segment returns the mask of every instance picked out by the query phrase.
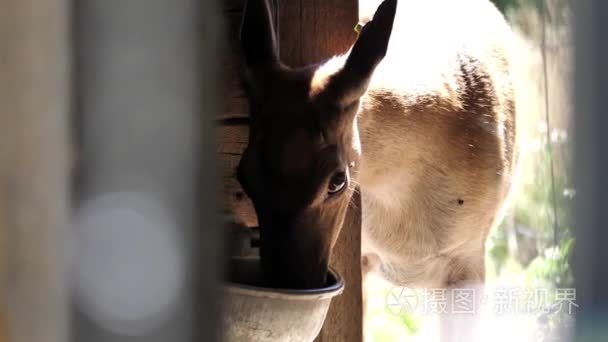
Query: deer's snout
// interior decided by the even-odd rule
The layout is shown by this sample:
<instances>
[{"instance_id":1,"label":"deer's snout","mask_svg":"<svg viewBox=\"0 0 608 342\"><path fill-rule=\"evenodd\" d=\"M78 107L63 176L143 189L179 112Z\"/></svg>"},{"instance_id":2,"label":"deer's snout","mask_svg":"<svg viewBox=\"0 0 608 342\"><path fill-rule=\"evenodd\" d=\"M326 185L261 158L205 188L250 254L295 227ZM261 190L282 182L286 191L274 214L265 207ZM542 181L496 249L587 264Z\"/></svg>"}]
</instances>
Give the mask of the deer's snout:
<instances>
[{"instance_id":1,"label":"deer's snout","mask_svg":"<svg viewBox=\"0 0 608 342\"><path fill-rule=\"evenodd\" d=\"M284 255L279 255L271 252L269 257L262 257L262 266L265 279L269 286L277 288L300 289L310 289L324 287L326 286L328 267L326 262L315 262L309 259L296 256Z\"/></svg>"},{"instance_id":2,"label":"deer's snout","mask_svg":"<svg viewBox=\"0 0 608 342\"><path fill-rule=\"evenodd\" d=\"M313 241L309 240L302 236L293 236L281 234L272 234L272 232L264 232L264 228L261 228L260 254L262 263L262 268L265 280L269 286L279 288L306 289L317 288L326 286L326 281L328 269L328 262L329 252L325 253L323 248Z\"/></svg>"}]
</instances>

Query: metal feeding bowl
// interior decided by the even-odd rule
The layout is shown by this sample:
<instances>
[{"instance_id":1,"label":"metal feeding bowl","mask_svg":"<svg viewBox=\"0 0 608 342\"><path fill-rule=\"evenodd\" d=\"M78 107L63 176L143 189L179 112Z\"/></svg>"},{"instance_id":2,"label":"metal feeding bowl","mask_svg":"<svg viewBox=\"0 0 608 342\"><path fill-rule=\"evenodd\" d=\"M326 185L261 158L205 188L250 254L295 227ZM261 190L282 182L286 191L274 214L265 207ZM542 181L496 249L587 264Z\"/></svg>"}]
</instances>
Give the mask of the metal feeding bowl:
<instances>
[{"instance_id":1,"label":"metal feeding bowl","mask_svg":"<svg viewBox=\"0 0 608 342\"><path fill-rule=\"evenodd\" d=\"M231 342L251 342L294 341L310 342L319 334L327 313L332 298L342 293L344 287L344 283L340 275L333 270L329 270L327 280L327 286L315 289L283 289L264 287L262 280L260 261L258 257L237 257L231 258L228 283L223 286L225 304L223 324L224 341Z\"/></svg>"}]
</instances>

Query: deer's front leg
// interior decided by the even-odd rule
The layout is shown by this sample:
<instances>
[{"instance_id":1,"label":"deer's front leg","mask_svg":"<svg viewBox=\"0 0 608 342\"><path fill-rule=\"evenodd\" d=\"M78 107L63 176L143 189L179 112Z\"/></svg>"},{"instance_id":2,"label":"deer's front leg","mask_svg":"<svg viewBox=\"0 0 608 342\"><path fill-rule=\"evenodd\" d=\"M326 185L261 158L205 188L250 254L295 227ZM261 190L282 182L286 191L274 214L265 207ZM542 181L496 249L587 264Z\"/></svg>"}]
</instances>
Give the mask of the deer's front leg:
<instances>
[{"instance_id":1,"label":"deer's front leg","mask_svg":"<svg viewBox=\"0 0 608 342\"><path fill-rule=\"evenodd\" d=\"M483 303L484 295L484 282L485 278L484 259L482 254L473 263L465 264L461 263L455 264L446 281L446 310L439 316L440 334L440 342L468 342L477 340L475 336L481 314L481 307Z\"/></svg>"},{"instance_id":2,"label":"deer's front leg","mask_svg":"<svg viewBox=\"0 0 608 342\"><path fill-rule=\"evenodd\" d=\"M379 265L380 260L377 255L373 254L364 254L361 259L362 281L362 296L363 318L362 320L363 324L363 331L364 341L371 341L372 339L366 335L370 333L368 328L366 328L366 324L368 316L368 300L369 283L371 274Z\"/></svg>"}]
</instances>

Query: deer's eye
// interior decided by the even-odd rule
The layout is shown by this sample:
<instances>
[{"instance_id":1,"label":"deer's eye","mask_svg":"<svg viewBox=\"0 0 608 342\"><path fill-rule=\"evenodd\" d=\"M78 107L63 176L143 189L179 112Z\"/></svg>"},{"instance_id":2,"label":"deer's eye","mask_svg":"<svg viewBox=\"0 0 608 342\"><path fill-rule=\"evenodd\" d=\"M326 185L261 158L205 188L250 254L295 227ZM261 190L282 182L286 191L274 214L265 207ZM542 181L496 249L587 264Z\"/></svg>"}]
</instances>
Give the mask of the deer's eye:
<instances>
[{"instance_id":1,"label":"deer's eye","mask_svg":"<svg viewBox=\"0 0 608 342\"><path fill-rule=\"evenodd\" d=\"M334 174L331 178L328 187L328 194L331 195L338 193L345 188L347 179L346 173L342 171L334 173Z\"/></svg>"}]
</instances>

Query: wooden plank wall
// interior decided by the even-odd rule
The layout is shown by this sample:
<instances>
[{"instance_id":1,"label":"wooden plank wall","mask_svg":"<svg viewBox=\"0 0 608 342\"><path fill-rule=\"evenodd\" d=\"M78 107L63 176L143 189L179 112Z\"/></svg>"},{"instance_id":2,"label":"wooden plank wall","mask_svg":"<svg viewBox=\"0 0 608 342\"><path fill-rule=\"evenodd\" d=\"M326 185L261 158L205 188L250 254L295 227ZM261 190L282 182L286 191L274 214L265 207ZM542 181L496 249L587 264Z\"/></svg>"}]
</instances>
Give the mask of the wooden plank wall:
<instances>
[{"instance_id":1,"label":"wooden plank wall","mask_svg":"<svg viewBox=\"0 0 608 342\"><path fill-rule=\"evenodd\" d=\"M347 51L356 38L353 29L358 20L357 0L278 0L278 17L280 54L283 62L293 67L321 61L332 56ZM220 117L222 124L219 129L220 144L218 152L223 175L223 209L233 213L237 221L247 226L256 226L257 222L250 200L245 196L234 176L236 167L247 141L247 103L239 75L241 66L238 36L244 0L225 0L225 12L229 26L230 55L226 62L226 85L227 89L223 111ZM342 275L346 282L345 292L333 302L324 327L317 341L328 342L346 341L350 342L362 340L362 319L360 253L360 236L361 214L360 210L354 210L349 213L344 227L337 244L331 263ZM360 203L359 197L354 203Z\"/></svg>"},{"instance_id":2,"label":"wooden plank wall","mask_svg":"<svg viewBox=\"0 0 608 342\"><path fill-rule=\"evenodd\" d=\"M242 152L246 146L248 134L248 127L247 120L248 114L247 101L241 78L241 71L242 67L240 55L239 31L245 0L225 0L224 9L227 36L229 40L224 72L225 78L224 83L225 91L223 107L219 117L221 123L218 134L219 141L218 154L222 180L222 197L221 206L223 210L232 213L237 222L249 227L257 226L257 219L250 200L246 197L235 176L238 163Z\"/></svg>"}]
</instances>

